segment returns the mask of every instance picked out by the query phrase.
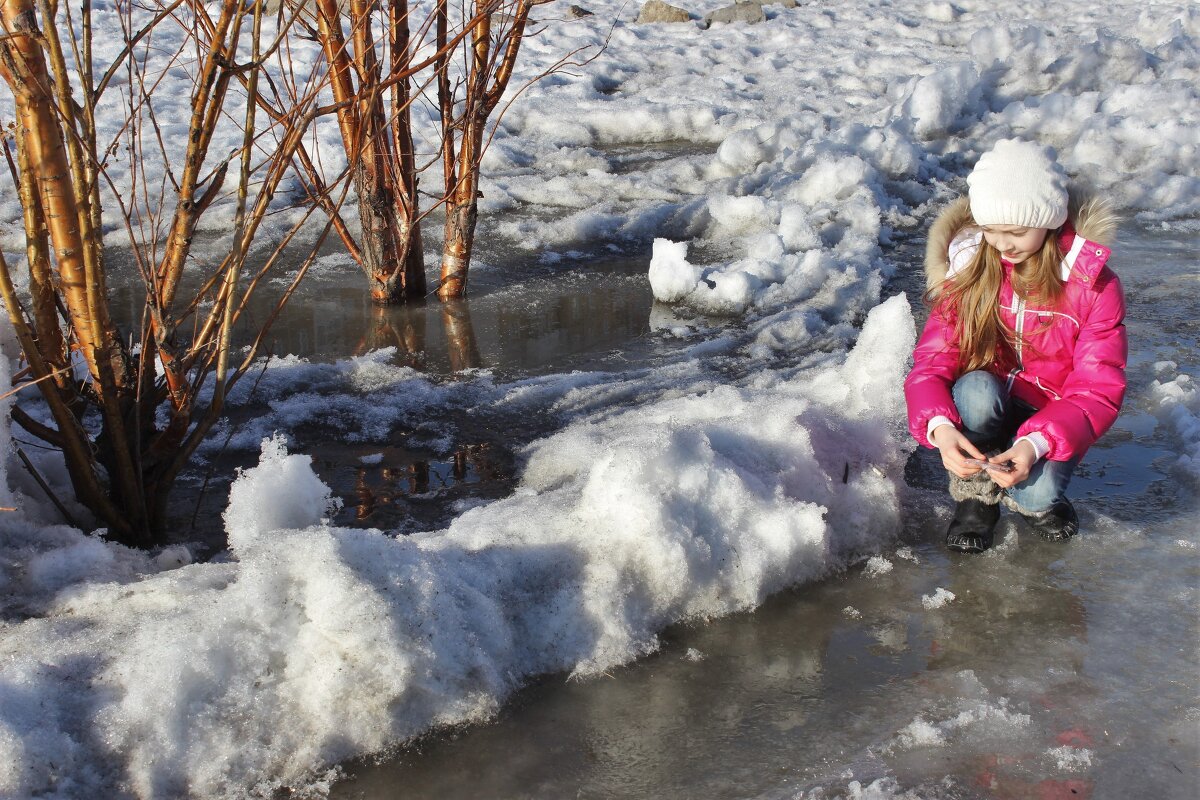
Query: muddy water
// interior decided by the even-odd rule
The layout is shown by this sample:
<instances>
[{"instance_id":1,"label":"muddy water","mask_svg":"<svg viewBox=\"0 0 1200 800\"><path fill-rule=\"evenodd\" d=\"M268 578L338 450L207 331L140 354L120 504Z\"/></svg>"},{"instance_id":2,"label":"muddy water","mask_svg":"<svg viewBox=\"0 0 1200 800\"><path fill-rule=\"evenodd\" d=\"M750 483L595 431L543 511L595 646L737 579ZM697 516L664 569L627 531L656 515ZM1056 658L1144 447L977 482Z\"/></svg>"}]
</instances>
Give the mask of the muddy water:
<instances>
[{"instance_id":1,"label":"muddy water","mask_svg":"<svg viewBox=\"0 0 1200 800\"><path fill-rule=\"evenodd\" d=\"M904 529L883 562L859 566L824 582L780 594L754 613L666 631L658 653L599 679L577 682L549 675L516 696L491 724L421 739L382 761L350 764L334 798L779 798L859 796L857 785L875 784L878 795L929 798L1189 798L1200 796L1200 629L1195 612L1200 594L1200 508L1192 485L1171 469L1180 448L1174 432L1156 417L1148 388L1163 360L1176 361L1180 372L1200 375L1200 273L1196 237L1155 234L1124 230L1120 257L1130 310L1130 397L1118 426L1089 453L1072 486L1086 533L1066 545L1041 542L1010 515L1001 522L998 548L985 558L950 555L939 544L950 511L935 459L919 453L909 465ZM938 589L956 597L938 608Z\"/></svg>"}]
</instances>

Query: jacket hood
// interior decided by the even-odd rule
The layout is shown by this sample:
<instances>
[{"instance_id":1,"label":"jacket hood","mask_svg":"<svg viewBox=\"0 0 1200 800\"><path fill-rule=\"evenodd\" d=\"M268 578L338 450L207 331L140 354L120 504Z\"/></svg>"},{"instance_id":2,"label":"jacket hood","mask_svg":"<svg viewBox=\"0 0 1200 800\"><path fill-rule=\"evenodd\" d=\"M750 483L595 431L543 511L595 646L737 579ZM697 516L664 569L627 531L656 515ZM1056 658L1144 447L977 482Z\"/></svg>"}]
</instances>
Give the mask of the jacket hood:
<instances>
[{"instance_id":1,"label":"jacket hood","mask_svg":"<svg viewBox=\"0 0 1200 800\"><path fill-rule=\"evenodd\" d=\"M964 196L955 201L940 213L932 225L928 236L925 258L926 290L932 289L944 280L949 269L948 250L951 242L963 229L977 226L971 214L968 197ZM1085 192L1071 188L1069 196L1068 226L1085 239L1107 247L1111 245L1119 219L1108 201Z\"/></svg>"}]
</instances>

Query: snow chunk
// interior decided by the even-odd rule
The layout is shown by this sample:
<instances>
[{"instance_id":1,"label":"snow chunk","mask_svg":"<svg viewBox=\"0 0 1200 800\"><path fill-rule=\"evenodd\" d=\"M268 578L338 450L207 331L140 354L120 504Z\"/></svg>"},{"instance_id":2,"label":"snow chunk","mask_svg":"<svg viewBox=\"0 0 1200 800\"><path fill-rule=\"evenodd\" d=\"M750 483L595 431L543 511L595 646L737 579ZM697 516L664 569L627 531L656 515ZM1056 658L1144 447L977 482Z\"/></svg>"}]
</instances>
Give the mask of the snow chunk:
<instances>
[{"instance_id":1,"label":"snow chunk","mask_svg":"<svg viewBox=\"0 0 1200 800\"><path fill-rule=\"evenodd\" d=\"M921 597L922 606L927 610L932 610L941 608L956 599L956 595L948 590L940 587L931 595L925 595Z\"/></svg>"},{"instance_id":2,"label":"snow chunk","mask_svg":"<svg viewBox=\"0 0 1200 800\"><path fill-rule=\"evenodd\" d=\"M892 562L881 556L872 556L868 561L863 573L869 577L875 577L889 573L894 567Z\"/></svg>"},{"instance_id":3,"label":"snow chunk","mask_svg":"<svg viewBox=\"0 0 1200 800\"><path fill-rule=\"evenodd\" d=\"M262 441L259 466L241 472L230 488L229 502L223 516L231 549L236 551L251 544L261 536L278 530L307 528L318 524L336 509L336 501L331 496L331 490L313 473L310 456L288 454L284 435L277 435Z\"/></svg>"},{"instance_id":4,"label":"snow chunk","mask_svg":"<svg viewBox=\"0 0 1200 800\"><path fill-rule=\"evenodd\" d=\"M1089 768L1092 763L1092 751L1085 748L1079 748L1065 745L1047 751L1047 755L1056 765L1059 770L1070 772L1077 772Z\"/></svg>"},{"instance_id":5,"label":"snow chunk","mask_svg":"<svg viewBox=\"0 0 1200 800\"><path fill-rule=\"evenodd\" d=\"M927 18L933 21L947 23L955 22L961 15L962 11L950 2L929 2L924 8L924 13Z\"/></svg>"},{"instance_id":6,"label":"snow chunk","mask_svg":"<svg viewBox=\"0 0 1200 800\"><path fill-rule=\"evenodd\" d=\"M708 198L709 211L715 221L730 233L741 233L757 231L766 228L769 221L767 204L763 198L755 196L736 197L725 195L720 195Z\"/></svg>"},{"instance_id":7,"label":"snow chunk","mask_svg":"<svg viewBox=\"0 0 1200 800\"><path fill-rule=\"evenodd\" d=\"M661 302L672 303L681 300L689 294L700 280L703 270L689 263L686 258L688 246L685 242L676 243L666 239L656 238L653 243L653 249L649 272L649 279L655 298Z\"/></svg>"},{"instance_id":8,"label":"snow chunk","mask_svg":"<svg viewBox=\"0 0 1200 800\"><path fill-rule=\"evenodd\" d=\"M900 96L897 114L911 121L914 134L922 139L928 140L944 135L963 114L977 105L981 93L979 73L972 62L964 61L943 68L924 77L908 79L905 83L889 90L889 95Z\"/></svg>"},{"instance_id":9,"label":"snow chunk","mask_svg":"<svg viewBox=\"0 0 1200 800\"><path fill-rule=\"evenodd\" d=\"M1156 403L1155 413L1170 424L1174 432L1180 454L1176 463L1177 470L1195 485L1200 486L1200 388L1189 374L1180 373L1168 378L1167 376L1176 369L1173 362L1158 362L1160 379L1151 383L1150 392Z\"/></svg>"},{"instance_id":10,"label":"snow chunk","mask_svg":"<svg viewBox=\"0 0 1200 800\"><path fill-rule=\"evenodd\" d=\"M1024 734L1031 722L1031 716L1010 710L1006 698L993 698L971 670L964 670L953 676L944 688L947 693L938 703L939 709L919 715L903 728L897 731L885 748L889 752L927 747L939 747L966 742L1002 738L1015 738Z\"/></svg>"},{"instance_id":11,"label":"snow chunk","mask_svg":"<svg viewBox=\"0 0 1200 800\"><path fill-rule=\"evenodd\" d=\"M81 537L75 543L37 555L29 559L26 570L27 579L31 587L44 592L50 592L90 576L109 573L115 561L115 556L108 544L97 538Z\"/></svg>"},{"instance_id":12,"label":"snow chunk","mask_svg":"<svg viewBox=\"0 0 1200 800\"><path fill-rule=\"evenodd\" d=\"M896 747L906 749L919 746L929 747L934 746L939 746L945 743L946 739L944 732L935 725L920 717L919 717L897 732L894 743Z\"/></svg>"}]
</instances>

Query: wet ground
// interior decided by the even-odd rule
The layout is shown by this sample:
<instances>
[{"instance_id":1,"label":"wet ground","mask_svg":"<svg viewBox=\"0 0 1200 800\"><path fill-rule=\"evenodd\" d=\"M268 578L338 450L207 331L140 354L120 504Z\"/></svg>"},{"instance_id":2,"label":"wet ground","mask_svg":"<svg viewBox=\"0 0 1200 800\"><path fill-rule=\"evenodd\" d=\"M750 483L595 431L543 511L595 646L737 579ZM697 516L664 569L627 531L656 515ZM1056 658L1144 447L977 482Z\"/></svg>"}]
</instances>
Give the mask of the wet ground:
<instances>
[{"instance_id":1,"label":"wet ground","mask_svg":"<svg viewBox=\"0 0 1200 800\"><path fill-rule=\"evenodd\" d=\"M759 798L855 796L866 785L886 796L933 798L1200 797L1200 623L1195 612L1200 594L1200 504L1188 479L1172 469L1179 449L1173 431L1157 417L1148 386L1169 359L1184 373L1200 375L1200 271L1195 262L1196 238L1125 229L1118 252L1130 307L1130 397L1116 428L1092 450L1078 471L1071 491L1082 512L1084 535L1066 544L1043 543L1010 514L1002 521L997 549L979 558L948 554L939 543L949 512L937 460L921 452L910 462L904 527L893 550L828 580L781 593L753 613L665 631L657 654L601 678L576 682L548 675L513 698L491 724L426 737L380 759L348 765L334 798ZM893 289L909 289L914 273L905 269Z\"/></svg>"}]
</instances>

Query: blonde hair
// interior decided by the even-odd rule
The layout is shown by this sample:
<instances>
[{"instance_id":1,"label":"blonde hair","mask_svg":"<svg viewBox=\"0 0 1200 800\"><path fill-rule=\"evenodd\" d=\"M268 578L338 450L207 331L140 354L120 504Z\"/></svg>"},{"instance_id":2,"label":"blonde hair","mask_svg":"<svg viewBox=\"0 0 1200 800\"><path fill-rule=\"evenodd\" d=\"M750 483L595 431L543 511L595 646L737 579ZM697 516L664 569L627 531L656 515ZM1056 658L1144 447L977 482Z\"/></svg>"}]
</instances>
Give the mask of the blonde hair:
<instances>
[{"instance_id":1,"label":"blonde hair","mask_svg":"<svg viewBox=\"0 0 1200 800\"><path fill-rule=\"evenodd\" d=\"M941 284L926 291L926 302L936 305L935 313L940 313L951 322L959 351L959 366L962 372L983 369L999 361L1012 361L1015 367L1016 331L1004 323L1000 314L1000 292L1004 275L1000 252L981 237L976 252L969 264ZM1012 273L1014 294L1048 309L1057 308L1062 298L1064 285L1059 273L1062 256L1058 243L1059 230L1049 230L1041 248Z\"/></svg>"}]
</instances>

